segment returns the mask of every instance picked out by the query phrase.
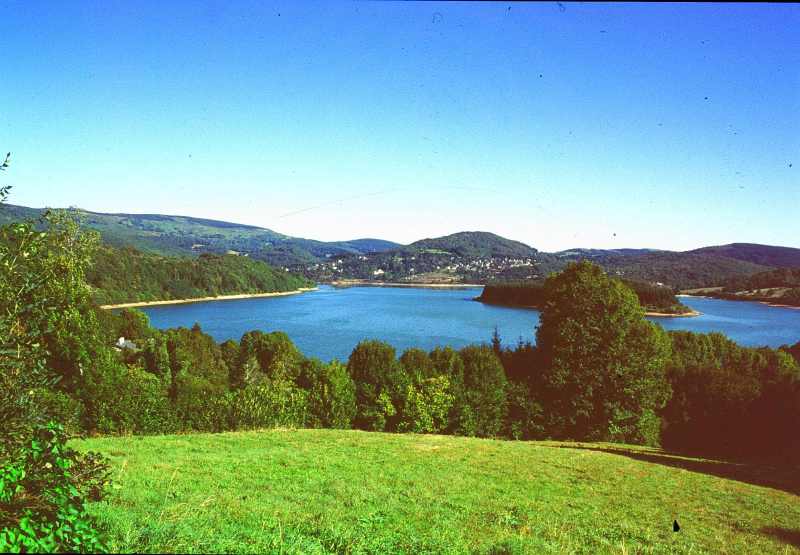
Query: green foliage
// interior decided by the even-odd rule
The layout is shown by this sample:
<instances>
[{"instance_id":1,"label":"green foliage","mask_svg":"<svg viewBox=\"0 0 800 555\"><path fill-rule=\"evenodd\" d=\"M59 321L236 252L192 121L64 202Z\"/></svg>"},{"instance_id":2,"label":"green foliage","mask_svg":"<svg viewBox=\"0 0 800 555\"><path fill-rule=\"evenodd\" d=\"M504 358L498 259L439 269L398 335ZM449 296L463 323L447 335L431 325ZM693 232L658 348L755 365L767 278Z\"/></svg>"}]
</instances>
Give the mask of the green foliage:
<instances>
[{"instance_id":1,"label":"green foliage","mask_svg":"<svg viewBox=\"0 0 800 555\"><path fill-rule=\"evenodd\" d=\"M441 433L449 425L448 417L455 398L451 392L450 382L447 376L443 375L424 379L419 382L407 386L403 412L398 427L398 431L403 432L426 433Z\"/></svg>"},{"instance_id":2,"label":"green foliage","mask_svg":"<svg viewBox=\"0 0 800 555\"><path fill-rule=\"evenodd\" d=\"M507 239L491 233L483 232L462 232L432 239L424 239L413 243L404 249L413 252L422 252L431 250L447 252L463 257L474 258L485 258L500 257L523 258L535 256L539 251L520 242Z\"/></svg>"},{"instance_id":3,"label":"green foliage","mask_svg":"<svg viewBox=\"0 0 800 555\"><path fill-rule=\"evenodd\" d=\"M403 352L400 358L400 362L405 372L415 383L427 378L434 377L436 374L432 360L427 352L418 348L410 348Z\"/></svg>"},{"instance_id":4,"label":"green foliage","mask_svg":"<svg viewBox=\"0 0 800 555\"><path fill-rule=\"evenodd\" d=\"M498 437L502 432L507 412L507 402L506 393L508 386L507 378L499 359L490 347L484 345L466 347L458 352L463 362L463 379L466 411L457 433L464 435L475 435L481 437Z\"/></svg>"},{"instance_id":5,"label":"green foliage","mask_svg":"<svg viewBox=\"0 0 800 555\"><path fill-rule=\"evenodd\" d=\"M672 332L673 352L667 368L673 394L663 411L665 426L663 437L665 447L729 454L770 456L783 454L796 457L800 447L796 432L796 424L800 419L800 367L788 353L773 350L745 348L716 333L702 335L685 332Z\"/></svg>"},{"instance_id":6,"label":"green foliage","mask_svg":"<svg viewBox=\"0 0 800 555\"><path fill-rule=\"evenodd\" d=\"M168 396L169 386L155 374L146 371L135 365L126 365L112 352L105 352L95 362L87 368L85 384L79 394L85 405L85 425L87 429L101 433L138 434L167 433L178 429L174 409Z\"/></svg>"},{"instance_id":7,"label":"green foliage","mask_svg":"<svg viewBox=\"0 0 800 555\"><path fill-rule=\"evenodd\" d=\"M334 428L347 429L351 427L356 411L355 386L345 366L335 359L327 365L317 359L311 359L303 361L297 382L300 387L308 392L308 417L307 426L317 428Z\"/></svg>"},{"instance_id":8,"label":"green foliage","mask_svg":"<svg viewBox=\"0 0 800 555\"><path fill-rule=\"evenodd\" d=\"M290 291L300 288L313 286L312 282L248 257L229 255L203 254L196 258L184 257L166 257L139 251L131 247L117 248L103 245L94 255L93 264L87 274L88 281L94 288L93 297L96 302L104 304L206 297L222 295Z\"/></svg>"},{"instance_id":9,"label":"green foliage","mask_svg":"<svg viewBox=\"0 0 800 555\"><path fill-rule=\"evenodd\" d=\"M281 380L266 379L256 384L250 385L230 395L230 412L229 429L252 429L278 427L304 427L308 418L308 392L297 387L293 383Z\"/></svg>"},{"instance_id":10,"label":"green foliage","mask_svg":"<svg viewBox=\"0 0 800 555\"><path fill-rule=\"evenodd\" d=\"M539 308L543 306L545 301L544 292L544 286L542 282L524 283L496 283L486 285L477 300L491 304L497 304L522 307L534 307Z\"/></svg>"},{"instance_id":11,"label":"green foliage","mask_svg":"<svg viewBox=\"0 0 800 555\"><path fill-rule=\"evenodd\" d=\"M543 282L512 282L486 285L477 300L488 303L515 306L541 308L545 306L546 300L546 290ZM689 312L689 308L678 301L672 288L665 286L633 280L623 280L623 282L635 292L640 304L649 310L665 313L673 313L677 314Z\"/></svg>"},{"instance_id":12,"label":"green foliage","mask_svg":"<svg viewBox=\"0 0 800 555\"><path fill-rule=\"evenodd\" d=\"M36 430L35 435L15 461L0 465L0 552L102 552L106 549L94 520L86 511L87 500L97 500L108 481L108 465L102 457L93 453L83 455L66 446L66 435L60 425L51 423Z\"/></svg>"},{"instance_id":13,"label":"green foliage","mask_svg":"<svg viewBox=\"0 0 800 555\"><path fill-rule=\"evenodd\" d=\"M240 342L237 364L238 372L234 373L235 378L231 380L235 387L240 387L245 379L244 371L249 360L253 359L257 364L258 371L266 378L292 381L296 379L299 373L303 356L287 335L283 332L276 332L266 333L259 331L250 331L243 335Z\"/></svg>"},{"instance_id":14,"label":"green foliage","mask_svg":"<svg viewBox=\"0 0 800 555\"><path fill-rule=\"evenodd\" d=\"M0 456L13 453L13 446L29 436L32 425L43 422L31 393L34 389L51 386L60 379L59 387L68 388L80 382L83 365L89 362L96 340L96 325L88 305L88 294L84 279L84 270L96 238L80 233L76 223L59 214L49 214L45 223L48 231L38 231L29 223L15 224L0 228L0 371L0 418L4 423Z\"/></svg>"},{"instance_id":15,"label":"green foliage","mask_svg":"<svg viewBox=\"0 0 800 555\"><path fill-rule=\"evenodd\" d=\"M396 358L394 348L387 344L379 341L362 341L355 347L348 360L348 371L355 384L356 390L357 411L354 425L362 429L379 431L396 429L397 414L402 412L402 404L405 397L406 388L410 381L402 366Z\"/></svg>"},{"instance_id":16,"label":"green foliage","mask_svg":"<svg viewBox=\"0 0 800 555\"><path fill-rule=\"evenodd\" d=\"M607 277L599 267L587 262L580 262L546 281L547 299L537 332L537 347L542 358L543 369L542 396L548 421L548 430L553 436L586 440L643 441L644 432L638 428L646 413L660 409L669 397L669 387L664 374L664 366L670 351L669 338L661 328L645 320L643 312L633 291L619 281Z\"/></svg>"}]
</instances>

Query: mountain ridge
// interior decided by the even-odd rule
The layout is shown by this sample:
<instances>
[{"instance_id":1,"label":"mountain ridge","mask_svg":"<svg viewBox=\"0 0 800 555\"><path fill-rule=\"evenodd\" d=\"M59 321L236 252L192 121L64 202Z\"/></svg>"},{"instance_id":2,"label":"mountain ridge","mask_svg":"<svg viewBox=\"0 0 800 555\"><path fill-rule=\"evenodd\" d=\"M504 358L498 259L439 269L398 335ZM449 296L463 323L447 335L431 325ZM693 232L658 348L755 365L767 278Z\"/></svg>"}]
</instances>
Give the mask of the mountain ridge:
<instances>
[{"instance_id":1,"label":"mountain ridge","mask_svg":"<svg viewBox=\"0 0 800 555\"><path fill-rule=\"evenodd\" d=\"M171 256L196 256L203 253L241 254L302 273L307 277L325 281L340 278L373 279L377 280L406 279L454 282L471 280L542 279L551 272L561 270L568 262L587 259L597 263L611 274L630 279L667 284L679 289L720 285L726 280L742 278L776 268L800 266L800 249L751 243L732 243L682 251L642 248L599 249L575 248L549 253L487 231L464 231L438 237L420 239L407 245L372 237L328 242L286 235L264 227L189 216L151 214L104 213L72 208L88 226L99 231L105 242L113 246L131 246L146 252ZM47 210L7 204L0 207L0 224L25 219L35 219Z\"/></svg>"}]
</instances>

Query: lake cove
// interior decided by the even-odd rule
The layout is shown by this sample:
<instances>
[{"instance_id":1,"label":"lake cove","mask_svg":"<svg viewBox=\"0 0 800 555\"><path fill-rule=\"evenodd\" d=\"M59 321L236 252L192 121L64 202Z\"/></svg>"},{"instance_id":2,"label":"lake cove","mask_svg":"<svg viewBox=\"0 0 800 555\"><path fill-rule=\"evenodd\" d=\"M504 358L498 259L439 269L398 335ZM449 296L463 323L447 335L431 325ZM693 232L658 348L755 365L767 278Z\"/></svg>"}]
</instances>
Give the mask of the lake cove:
<instances>
[{"instance_id":1,"label":"lake cove","mask_svg":"<svg viewBox=\"0 0 800 555\"><path fill-rule=\"evenodd\" d=\"M285 331L305 355L327 360L334 358L345 360L358 342L364 339L379 339L394 345L399 352L411 347L427 349L447 345L458 348L471 344L489 341L495 327L506 345L516 344L519 338L533 342L540 315L537 310L496 306L473 301L482 292L480 287L452 289L373 287L366 286L339 288L323 285L317 290L291 296L242 299L147 307L141 309L149 316L153 325L159 328L190 327L196 322L217 340L239 339L247 330ZM685 330L703 333L715 331L723 333L742 345L775 347L800 341L800 310L768 306L755 302L729 301L698 297L682 297L681 301L702 315L688 318L651 318L668 330Z\"/></svg>"}]
</instances>

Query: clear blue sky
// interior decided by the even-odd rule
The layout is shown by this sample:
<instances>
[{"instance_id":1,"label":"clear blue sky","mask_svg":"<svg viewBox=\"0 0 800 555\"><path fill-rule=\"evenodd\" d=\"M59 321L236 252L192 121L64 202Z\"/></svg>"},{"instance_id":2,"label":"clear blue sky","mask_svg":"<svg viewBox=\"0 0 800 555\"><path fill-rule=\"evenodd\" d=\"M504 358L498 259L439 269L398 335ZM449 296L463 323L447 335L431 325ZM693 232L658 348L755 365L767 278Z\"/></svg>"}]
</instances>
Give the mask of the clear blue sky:
<instances>
[{"instance_id":1,"label":"clear blue sky","mask_svg":"<svg viewBox=\"0 0 800 555\"><path fill-rule=\"evenodd\" d=\"M371 236L406 242L463 230L488 230L548 251L573 247L650 247L680 249L732 242L757 242L800 247L800 5L723 5L375 3L115 2L0 2L0 149L13 151L12 169L2 179L15 187L11 202L31 206L79 206L93 211L185 214L260 225L286 234L329 240Z\"/></svg>"}]
</instances>

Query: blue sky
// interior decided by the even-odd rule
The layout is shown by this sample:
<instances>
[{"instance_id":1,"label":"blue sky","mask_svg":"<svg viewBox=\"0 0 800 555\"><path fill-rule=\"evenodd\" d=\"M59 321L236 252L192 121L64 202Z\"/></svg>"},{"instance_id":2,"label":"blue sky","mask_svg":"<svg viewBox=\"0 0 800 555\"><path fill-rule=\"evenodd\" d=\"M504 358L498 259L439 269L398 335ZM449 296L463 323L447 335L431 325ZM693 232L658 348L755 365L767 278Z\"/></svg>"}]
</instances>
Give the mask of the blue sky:
<instances>
[{"instance_id":1,"label":"blue sky","mask_svg":"<svg viewBox=\"0 0 800 555\"><path fill-rule=\"evenodd\" d=\"M488 230L544 249L639 247L686 249L735 241L800 246L800 5L723 5L384 3L7 2L0 1L0 149L13 151L12 169L2 179L15 187L10 202L31 206L79 206L93 211L183 214L260 225L286 234L328 240L373 236L404 242L465 230Z\"/></svg>"}]
</instances>

